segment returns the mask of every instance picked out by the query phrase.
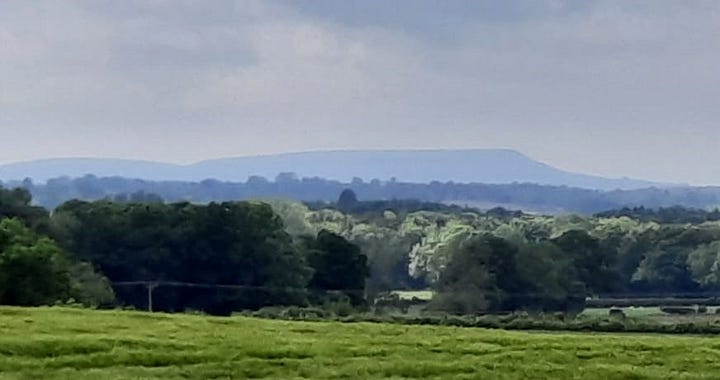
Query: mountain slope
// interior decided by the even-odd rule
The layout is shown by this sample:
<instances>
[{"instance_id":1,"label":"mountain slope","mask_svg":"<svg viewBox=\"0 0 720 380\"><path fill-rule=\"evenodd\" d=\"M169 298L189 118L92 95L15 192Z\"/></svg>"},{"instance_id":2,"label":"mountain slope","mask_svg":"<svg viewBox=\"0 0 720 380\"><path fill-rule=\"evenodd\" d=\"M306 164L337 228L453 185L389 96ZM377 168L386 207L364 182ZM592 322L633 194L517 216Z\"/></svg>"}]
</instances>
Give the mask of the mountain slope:
<instances>
[{"instance_id":1,"label":"mountain slope","mask_svg":"<svg viewBox=\"0 0 720 380\"><path fill-rule=\"evenodd\" d=\"M474 150L397 150L375 151L326 151L229 158L204 161L190 165L178 165L144 161L82 158L78 159L55 159L0 165L0 180L21 180L27 177L39 182L61 176L78 177L89 173L98 176L118 176L151 180L201 181L209 178L224 181L244 181L250 176L255 175L272 178L283 172L294 172L300 177L317 177L345 181L358 177L368 181L375 178L382 180L396 179L405 182L428 183L434 181L468 183L505 183L522 182L603 190L643 188L658 185L651 182L628 179L612 179L563 171L532 159L516 151L497 149L478 149Z\"/></svg>"}]
</instances>

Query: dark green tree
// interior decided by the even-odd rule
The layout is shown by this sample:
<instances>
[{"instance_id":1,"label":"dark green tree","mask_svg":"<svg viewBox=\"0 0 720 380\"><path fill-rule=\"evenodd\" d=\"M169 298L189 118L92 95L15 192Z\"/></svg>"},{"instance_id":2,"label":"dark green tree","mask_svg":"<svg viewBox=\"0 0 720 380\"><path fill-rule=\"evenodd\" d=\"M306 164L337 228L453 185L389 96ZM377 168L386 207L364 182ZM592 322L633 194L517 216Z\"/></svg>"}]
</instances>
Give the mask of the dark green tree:
<instances>
[{"instance_id":1,"label":"dark green tree","mask_svg":"<svg viewBox=\"0 0 720 380\"><path fill-rule=\"evenodd\" d=\"M450 244L451 258L435 285L437 295L433 303L436 308L454 313L469 314L484 312L523 310L538 310L579 312L583 309L585 295L583 283L577 279L572 258L556 246L548 242L522 244L517 246L500 238L487 234L461 239Z\"/></svg>"},{"instance_id":2,"label":"dark green tree","mask_svg":"<svg viewBox=\"0 0 720 380\"><path fill-rule=\"evenodd\" d=\"M0 188L0 219L5 218L15 218L21 221L27 226L36 231L43 233L47 231L47 225L49 214L43 207L32 206L32 197L29 191L24 188L6 189Z\"/></svg>"},{"instance_id":3,"label":"dark green tree","mask_svg":"<svg viewBox=\"0 0 720 380\"><path fill-rule=\"evenodd\" d=\"M518 248L500 238L487 234L462 238L452 244L449 248L452 253L451 259L435 284L437 295L434 306L445 311L461 314L469 314L487 311L503 309L505 301L512 295L522 290L522 285L516 275L515 258Z\"/></svg>"},{"instance_id":4,"label":"dark green tree","mask_svg":"<svg viewBox=\"0 0 720 380\"><path fill-rule=\"evenodd\" d=\"M530 243L520 245L516 259L517 277L523 288L513 302L515 308L522 309L557 311L580 312L584 308L585 286L577 277L576 270L573 263L573 259L555 245L548 242Z\"/></svg>"},{"instance_id":5,"label":"dark green tree","mask_svg":"<svg viewBox=\"0 0 720 380\"><path fill-rule=\"evenodd\" d=\"M578 279L584 283L589 293L598 294L616 292L622 285L621 277L617 267L617 250L608 246L602 247L599 239L592 236L585 230L574 229L566 232L551 241L570 256L573 260Z\"/></svg>"},{"instance_id":6,"label":"dark green tree","mask_svg":"<svg viewBox=\"0 0 720 380\"><path fill-rule=\"evenodd\" d=\"M358 202L357 196L356 196L355 192L350 189L343 190L338 199L337 204L338 209L344 212L350 211Z\"/></svg>"},{"instance_id":7,"label":"dark green tree","mask_svg":"<svg viewBox=\"0 0 720 380\"><path fill-rule=\"evenodd\" d=\"M309 284L309 289L324 291L338 291L345 294L349 297L352 304L359 305L363 303L364 299L365 282L369 274L367 258L361 251L359 247L340 236L322 229L314 239L305 239L305 246L308 263L314 272Z\"/></svg>"},{"instance_id":8,"label":"dark green tree","mask_svg":"<svg viewBox=\"0 0 720 380\"><path fill-rule=\"evenodd\" d=\"M202 287L184 286L162 286L157 289L155 310L179 311L189 308L204 310L214 314L228 314L235 310L281 304L303 304L306 298L305 288L311 273L302 254L285 231L282 221L267 204L244 202L211 203L207 205L148 203L115 203L107 201L88 202L72 201L58 207L52 218L53 234L77 260L94 263L112 282L152 281L206 284ZM140 287L114 287L119 301L142 308L147 306L146 292Z\"/></svg>"}]
</instances>

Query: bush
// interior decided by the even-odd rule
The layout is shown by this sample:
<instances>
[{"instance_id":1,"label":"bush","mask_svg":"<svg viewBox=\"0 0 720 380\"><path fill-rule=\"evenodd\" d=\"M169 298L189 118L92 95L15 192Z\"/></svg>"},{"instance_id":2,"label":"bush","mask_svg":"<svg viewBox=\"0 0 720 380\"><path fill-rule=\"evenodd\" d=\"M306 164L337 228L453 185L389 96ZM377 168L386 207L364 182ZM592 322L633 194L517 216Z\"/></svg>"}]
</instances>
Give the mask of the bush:
<instances>
[{"instance_id":1,"label":"bush","mask_svg":"<svg viewBox=\"0 0 720 380\"><path fill-rule=\"evenodd\" d=\"M309 307L308 308L298 307L290 307L286 309L281 311L280 316L285 319L302 320L322 320L331 316L322 309Z\"/></svg>"},{"instance_id":2,"label":"bush","mask_svg":"<svg viewBox=\"0 0 720 380\"><path fill-rule=\"evenodd\" d=\"M619 308L614 307L609 310L609 316L613 318L625 319L627 317L626 316L623 310Z\"/></svg>"},{"instance_id":3,"label":"bush","mask_svg":"<svg viewBox=\"0 0 720 380\"><path fill-rule=\"evenodd\" d=\"M333 314L340 317L345 317L349 316L355 312L355 308L347 301L339 301L337 302L328 302L323 305L324 310Z\"/></svg>"},{"instance_id":4,"label":"bush","mask_svg":"<svg viewBox=\"0 0 720 380\"><path fill-rule=\"evenodd\" d=\"M101 307L106 307L114 305L116 301L115 294L108 279L96 271L90 263L78 263L70 266L71 285L70 293L77 302L86 306L98 308Z\"/></svg>"},{"instance_id":5,"label":"bush","mask_svg":"<svg viewBox=\"0 0 720 380\"><path fill-rule=\"evenodd\" d=\"M281 317L283 309L280 307L264 307L252 313L254 317L270 319L278 319Z\"/></svg>"}]
</instances>

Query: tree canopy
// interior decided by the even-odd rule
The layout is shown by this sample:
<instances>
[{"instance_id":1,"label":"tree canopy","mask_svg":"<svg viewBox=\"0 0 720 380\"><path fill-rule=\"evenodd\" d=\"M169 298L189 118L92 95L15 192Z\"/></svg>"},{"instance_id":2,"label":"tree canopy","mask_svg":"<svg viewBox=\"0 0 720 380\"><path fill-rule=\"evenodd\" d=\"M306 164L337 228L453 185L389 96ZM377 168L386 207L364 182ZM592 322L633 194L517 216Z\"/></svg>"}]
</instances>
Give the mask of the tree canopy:
<instances>
[{"instance_id":1,"label":"tree canopy","mask_svg":"<svg viewBox=\"0 0 720 380\"><path fill-rule=\"evenodd\" d=\"M197 310L226 315L236 310L278 305L304 305L326 302L339 293L353 305L363 305L371 298L394 290L435 289L434 307L453 312L476 313L516 310L553 310L576 311L585 297L663 294L698 294L720 287L720 222L695 210L650 211L643 209L587 216L568 214L550 216L493 209L486 212L438 204L426 209L422 202L397 200L383 201L359 201L346 193L347 206L277 200L194 203L188 202L165 203L151 192L94 201L70 200L50 212L34 205L28 190L0 190L0 303L32 305L74 301L93 306L126 305L141 308L149 307L149 293L154 296L154 309L170 311ZM291 187L301 180L291 176L281 177L282 186ZM87 179L88 192L93 189L93 179ZM264 181L254 180L260 186L268 185Z\"/></svg>"},{"instance_id":2,"label":"tree canopy","mask_svg":"<svg viewBox=\"0 0 720 380\"><path fill-rule=\"evenodd\" d=\"M0 224L0 304L27 306L36 306L50 304L70 297L71 290L70 263L61 248L48 238L38 236L25 226L17 219L1 219Z\"/></svg>"}]
</instances>

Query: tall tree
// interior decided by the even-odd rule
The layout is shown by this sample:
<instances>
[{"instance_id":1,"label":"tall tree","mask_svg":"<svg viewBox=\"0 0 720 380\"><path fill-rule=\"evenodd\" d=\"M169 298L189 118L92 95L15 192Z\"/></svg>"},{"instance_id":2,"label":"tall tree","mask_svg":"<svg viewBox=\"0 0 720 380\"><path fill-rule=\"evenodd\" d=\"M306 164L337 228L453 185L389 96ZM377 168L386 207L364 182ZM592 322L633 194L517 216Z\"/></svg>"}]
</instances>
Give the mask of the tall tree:
<instances>
[{"instance_id":1,"label":"tall tree","mask_svg":"<svg viewBox=\"0 0 720 380\"><path fill-rule=\"evenodd\" d=\"M0 187L0 218L16 218L35 231L46 232L49 213L44 208L32 205L32 197L30 191L24 188L6 189Z\"/></svg>"},{"instance_id":2,"label":"tall tree","mask_svg":"<svg viewBox=\"0 0 720 380\"><path fill-rule=\"evenodd\" d=\"M720 240L709 244L703 245L692 251L688 256L687 263L694 280L706 289L720 289Z\"/></svg>"},{"instance_id":3,"label":"tall tree","mask_svg":"<svg viewBox=\"0 0 720 380\"><path fill-rule=\"evenodd\" d=\"M350 211L358 202L357 196L353 190L349 189L343 190L338 199L337 204L338 209L344 212Z\"/></svg>"},{"instance_id":4,"label":"tall tree","mask_svg":"<svg viewBox=\"0 0 720 380\"><path fill-rule=\"evenodd\" d=\"M517 248L503 239L487 234L458 239L448 247L453 253L445 269L441 272L438 280L435 284L435 288L438 294L438 298L435 303L438 308L452 312L464 314L503 309L506 297L522 290L522 286L515 275L515 256L517 252Z\"/></svg>"},{"instance_id":5,"label":"tall tree","mask_svg":"<svg viewBox=\"0 0 720 380\"><path fill-rule=\"evenodd\" d=\"M340 236L329 231L324 230L319 232L315 239L306 239L305 244L309 264L314 272L309 284L310 289L326 291L341 291L347 295L352 303L356 305L363 303L366 278L370 275L366 256L362 254L359 247Z\"/></svg>"},{"instance_id":6,"label":"tall tree","mask_svg":"<svg viewBox=\"0 0 720 380\"><path fill-rule=\"evenodd\" d=\"M207 205L148 203L116 203L105 201L92 202L72 201L59 207L53 215L53 230L58 239L78 260L89 261L96 265L114 282L141 281L158 281L209 284L204 287L160 287L155 308L161 310L199 309L218 314L227 314L235 310L276 304L303 303L305 295L303 291L311 274L303 255L296 248L290 235L285 232L283 222L268 204L244 202L211 203ZM139 307L146 307L146 294L142 288L115 287L119 300Z\"/></svg>"},{"instance_id":7,"label":"tall tree","mask_svg":"<svg viewBox=\"0 0 720 380\"><path fill-rule=\"evenodd\" d=\"M40 237L26 227L18 219L1 219L0 224L0 304L28 306L48 305L68 298L71 290L71 279L69 271L69 262L60 248L50 238Z\"/></svg>"},{"instance_id":8,"label":"tall tree","mask_svg":"<svg viewBox=\"0 0 720 380\"><path fill-rule=\"evenodd\" d=\"M646 254L633 277L633 280L638 288L645 291L657 291L670 293L692 291L697 289L698 285L693 279L687 264L687 255L682 255L664 250L654 250Z\"/></svg>"},{"instance_id":9,"label":"tall tree","mask_svg":"<svg viewBox=\"0 0 720 380\"><path fill-rule=\"evenodd\" d=\"M611 247L604 247L600 245L600 240L592 236L586 230L572 229L555 238L552 242L569 255L573 259L575 268L577 272L579 280L583 282L586 286L588 291L595 294L608 293L616 291L621 284L620 277L616 264L617 258L617 251Z\"/></svg>"}]
</instances>

